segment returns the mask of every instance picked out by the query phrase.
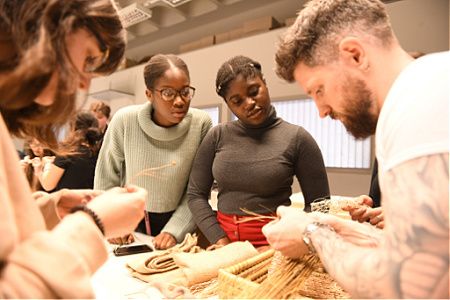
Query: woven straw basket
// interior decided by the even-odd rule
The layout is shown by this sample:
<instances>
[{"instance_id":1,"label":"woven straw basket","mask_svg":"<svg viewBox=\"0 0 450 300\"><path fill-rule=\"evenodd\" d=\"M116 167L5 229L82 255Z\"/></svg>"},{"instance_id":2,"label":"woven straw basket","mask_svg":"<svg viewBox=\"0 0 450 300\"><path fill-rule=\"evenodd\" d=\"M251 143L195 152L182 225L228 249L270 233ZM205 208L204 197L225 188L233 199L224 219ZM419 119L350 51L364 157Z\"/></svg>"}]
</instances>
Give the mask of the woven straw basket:
<instances>
[{"instance_id":1,"label":"woven straw basket","mask_svg":"<svg viewBox=\"0 0 450 300\"><path fill-rule=\"evenodd\" d=\"M238 264L232 266L224 269L219 269L217 293L220 299L239 298L252 298L262 282L266 281L268 276L274 268L273 259L276 267L276 261L278 257L274 256L275 250L269 250ZM340 298L349 298L349 295L339 287L335 281L326 273L322 267L318 267L296 290L294 294L290 294L288 298L319 298L323 299Z\"/></svg>"},{"instance_id":2,"label":"woven straw basket","mask_svg":"<svg viewBox=\"0 0 450 300\"><path fill-rule=\"evenodd\" d=\"M219 269L218 278L218 295L220 299L234 298L246 292L252 292L256 290L261 282L267 277L267 272L273 256L274 250L269 250L240 263L224 269ZM252 281L245 278L245 274L253 273L255 270L263 272L259 277Z\"/></svg>"}]
</instances>

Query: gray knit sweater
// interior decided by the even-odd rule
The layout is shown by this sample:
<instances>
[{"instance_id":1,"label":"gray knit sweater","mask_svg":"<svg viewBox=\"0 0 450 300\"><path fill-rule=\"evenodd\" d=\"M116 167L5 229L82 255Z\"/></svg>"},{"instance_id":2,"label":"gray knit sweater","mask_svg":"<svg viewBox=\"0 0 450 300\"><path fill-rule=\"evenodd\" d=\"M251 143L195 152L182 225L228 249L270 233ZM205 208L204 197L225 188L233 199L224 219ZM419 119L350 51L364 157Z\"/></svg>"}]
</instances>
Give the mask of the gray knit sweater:
<instances>
[{"instance_id":1,"label":"gray knit sweater","mask_svg":"<svg viewBox=\"0 0 450 300\"><path fill-rule=\"evenodd\" d=\"M118 111L114 116L106 132L95 170L94 188L103 190L126 184L133 184L145 188L148 192L148 198L146 202L146 209L150 212L159 213L175 211L171 218L162 231L170 233L180 242L186 233L191 231L196 227L187 204L186 190L190 171L195 154L202 140L212 125L211 119L207 113L198 109L190 108L188 114L178 125L167 128L156 125L151 118L152 107L150 103L128 106ZM145 171L143 175L135 176L150 167L155 169Z\"/></svg>"},{"instance_id":2,"label":"gray knit sweater","mask_svg":"<svg viewBox=\"0 0 450 300\"><path fill-rule=\"evenodd\" d=\"M291 188L294 176L298 178L305 200L305 204L307 208L313 200L330 195L326 171L320 149L314 139L304 128L289 123L277 117L273 107L269 118L262 124L256 128L249 127L238 121L220 124L209 131L198 150L191 173L188 189L188 196L189 206L200 229L210 242L214 243L226 235L218 223L215 215L208 203L208 197L214 178L218 185L218 210L226 214L246 215L240 208L244 208L256 213L266 214L275 211L279 205L290 205Z\"/></svg>"}]
</instances>

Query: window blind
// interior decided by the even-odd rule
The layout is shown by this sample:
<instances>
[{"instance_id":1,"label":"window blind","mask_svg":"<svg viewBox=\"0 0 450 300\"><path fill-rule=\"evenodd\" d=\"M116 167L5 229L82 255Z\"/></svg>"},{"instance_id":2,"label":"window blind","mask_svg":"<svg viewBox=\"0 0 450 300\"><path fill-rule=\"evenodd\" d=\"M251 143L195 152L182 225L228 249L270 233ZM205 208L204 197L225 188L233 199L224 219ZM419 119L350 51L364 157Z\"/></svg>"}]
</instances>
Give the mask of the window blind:
<instances>
[{"instance_id":1,"label":"window blind","mask_svg":"<svg viewBox=\"0 0 450 300\"><path fill-rule=\"evenodd\" d=\"M289 122L303 127L313 136L322 152L326 167L347 168L370 168L371 153L371 139L367 138L363 140L357 140L350 134L346 130L341 122L330 118L320 119L316 105L312 99L297 99L299 100L276 101L272 103L276 110L278 116Z\"/></svg>"},{"instance_id":2,"label":"window blind","mask_svg":"<svg viewBox=\"0 0 450 300\"><path fill-rule=\"evenodd\" d=\"M220 119L219 106L212 106L210 107L197 107L197 108L206 112L210 115L212 122L213 126L215 126L220 122L219 117Z\"/></svg>"}]
</instances>

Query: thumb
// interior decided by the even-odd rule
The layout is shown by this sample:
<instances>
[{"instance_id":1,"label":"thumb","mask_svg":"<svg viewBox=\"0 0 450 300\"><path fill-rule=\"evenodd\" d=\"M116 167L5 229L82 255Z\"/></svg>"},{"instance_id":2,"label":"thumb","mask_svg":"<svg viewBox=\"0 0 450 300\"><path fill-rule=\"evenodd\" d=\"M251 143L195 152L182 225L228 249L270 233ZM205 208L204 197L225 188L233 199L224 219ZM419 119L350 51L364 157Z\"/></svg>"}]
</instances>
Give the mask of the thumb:
<instances>
[{"instance_id":1,"label":"thumb","mask_svg":"<svg viewBox=\"0 0 450 300\"><path fill-rule=\"evenodd\" d=\"M273 225L277 222L275 221L271 221L273 222L270 222L263 226L261 230L262 230L262 233L267 237L270 233L272 230Z\"/></svg>"},{"instance_id":2,"label":"thumb","mask_svg":"<svg viewBox=\"0 0 450 300\"><path fill-rule=\"evenodd\" d=\"M280 218L288 214L290 211L291 210L290 207L286 206L279 206L277 209L277 214Z\"/></svg>"},{"instance_id":3,"label":"thumb","mask_svg":"<svg viewBox=\"0 0 450 300\"><path fill-rule=\"evenodd\" d=\"M362 204L364 204L370 207L373 207L373 200L368 196L364 198Z\"/></svg>"},{"instance_id":4,"label":"thumb","mask_svg":"<svg viewBox=\"0 0 450 300\"><path fill-rule=\"evenodd\" d=\"M131 185L126 185L125 187L128 193L137 192L139 190L138 186L134 185L129 184Z\"/></svg>"}]
</instances>

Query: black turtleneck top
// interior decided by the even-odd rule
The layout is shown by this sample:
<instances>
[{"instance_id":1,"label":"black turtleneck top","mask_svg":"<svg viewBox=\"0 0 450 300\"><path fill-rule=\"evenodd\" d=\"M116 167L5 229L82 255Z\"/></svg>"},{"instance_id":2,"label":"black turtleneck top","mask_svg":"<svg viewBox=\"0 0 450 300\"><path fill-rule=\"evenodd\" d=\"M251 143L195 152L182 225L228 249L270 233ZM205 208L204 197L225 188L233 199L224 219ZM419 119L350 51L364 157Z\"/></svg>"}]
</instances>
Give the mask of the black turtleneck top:
<instances>
[{"instance_id":1,"label":"black turtleneck top","mask_svg":"<svg viewBox=\"0 0 450 300\"><path fill-rule=\"evenodd\" d=\"M321 152L313 137L303 128L289 123L276 116L276 112L273 107L267 120L256 128L247 126L238 120L218 125L214 127L207 133L198 150L193 164L188 187L188 201L190 209L199 228L212 244L226 236L217 221L216 216L208 202L211 187L215 178L218 186L218 210L226 214L245 215L241 207L256 213L265 214L275 212L278 206L291 204L290 197L292 193L293 176L297 176L305 201L305 207L309 208L310 203L317 198L328 197L330 194L327 176Z\"/></svg>"}]
</instances>

